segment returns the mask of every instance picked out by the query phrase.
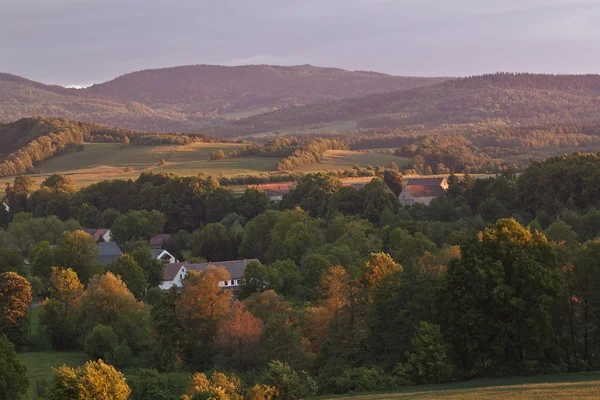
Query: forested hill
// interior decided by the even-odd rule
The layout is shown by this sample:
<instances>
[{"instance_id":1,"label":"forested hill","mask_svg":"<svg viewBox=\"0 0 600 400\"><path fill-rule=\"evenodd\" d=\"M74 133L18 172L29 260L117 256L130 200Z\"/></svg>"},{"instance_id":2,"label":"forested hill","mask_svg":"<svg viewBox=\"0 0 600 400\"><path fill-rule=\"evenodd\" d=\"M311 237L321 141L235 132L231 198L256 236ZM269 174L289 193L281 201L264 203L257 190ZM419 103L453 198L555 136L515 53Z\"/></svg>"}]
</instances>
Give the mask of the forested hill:
<instances>
[{"instance_id":1,"label":"forested hill","mask_svg":"<svg viewBox=\"0 0 600 400\"><path fill-rule=\"evenodd\" d=\"M174 112L154 110L144 105L133 102L122 102L91 97L86 95L78 90L46 85L13 75L7 74L0 74L0 122L11 122L23 118L40 115L84 121L131 129L151 131L191 131L195 129L194 124L186 119L184 115Z\"/></svg>"},{"instance_id":2,"label":"forested hill","mask_svg":"<svg viewBox=\"0 0 600 400\"><path fill-rule=\"evenodd\" d=\"M346 70L334 68L322 68L309 65L293 66L252 65L231 67L211 65L195 65L169 68L139 71L122 76L108 82L90 87L84 90L86 94L124 101L133 101L152 106L175 105L193 113L210 113L237 112L263 108L269 109L327 102L344 98L362 96L367 94L409 89L436 84L447 79L440 78L397 77L379 73Z\"/></svg>"},{"instance_id":3,"label":"forested hill","mask_svg":"<svg viewBox=\"0 0 600 400\"><path fill-rule=\"evenodd\" d=\"M360 128L372 128L395 127L422 124L463 124L467 123L514 124L538 124L597 121L600 117L600 75L548 75L500 73L452 80L432 86L342 100L325 104L285 109L240 120L235 123L237 131L262 132L286 127L338 121L357 121Z\"/></svg>"},{"instance_id":4,"label":"forested hill","mask_svg":"<svg viewBox=\"0 0 600 400\"><path fill-rule=\"evenodd\" d=\"M435 84L447 80L443 78L422 78L398 77L370 72L356 72L330 68L321 68L310 66L285 67L269 66L252 66L232 67L200 65L141 71L128 74L102 84L79 90L47 85L10 74L0 73L0 122L11 122L20 118L42 115L90 122L129 129L160 132L176 131L195 132L206 127L209 122L223 116L237 118L269 111L283 107L327 102L341 99Z\"/></svg>"}]
</instances>

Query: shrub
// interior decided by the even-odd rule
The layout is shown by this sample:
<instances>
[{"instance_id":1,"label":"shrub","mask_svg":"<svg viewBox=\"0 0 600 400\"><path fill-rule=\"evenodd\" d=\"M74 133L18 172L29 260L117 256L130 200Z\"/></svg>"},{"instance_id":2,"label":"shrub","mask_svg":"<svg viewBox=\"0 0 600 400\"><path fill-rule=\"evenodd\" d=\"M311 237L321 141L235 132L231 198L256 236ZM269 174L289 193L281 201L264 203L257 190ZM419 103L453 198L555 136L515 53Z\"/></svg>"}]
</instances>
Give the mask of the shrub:
<instances>
[{"instance_id":1,"label":"shrub","mask_svg":"<svg viewBox=\"0 0 600 400\"><path fill-rule=\"evenodd\" d=\"M113 352L109 353L109 361L116 366L121 368L126 367L131 365L131 361L133 356L131 348L130 348L126 339L122 339L124 340L117 346L115 348Z\"/></svg>"},{"instance_id":2,"label":"shrub","mask_svg":"<svg viewBox=\"0 0 600 400\"><path fill-rule=\"evenodd\" d=\"M284 400L292 400L301 399L313 396L317 393L318 388L316 382L306 372L302 371L299 373L294 370L286 363L279 361L271 361L264 375L265 383L276 388L279 394L279 399Z\"/></svg>"},{"instance_id":3,"label":"shrub","mask_svg":"<svg viewBox=\"0 0 600 400\"><path fill-rule=\"evenodd\" d=\"M111 327L103 325L98 325L85 337L85 352L94 358L101 358L105 360L113 354L118 345L118 338L114 331Z\"/></svg>"},{"instance_id":4,"label":"shrub","mask_svg":"<svg viewBox=\"0 0 600 400\"><path fill-rule=\"evenodd\" d=\"M452 375L452 369L443 340L439 325L432 324L422 321L411 340L411 351L407 352L407 363L408 373L414 382L426 384L435 383L441 383L449 381Z\"/></svg>"},{"instance_id":5,"label":"shrub","mask_svg":"<svg viewBox=\"0 0 600 400\"><path fill-rule=\"evenodd\" d=\"M164 295L163 290L158 287L154 287L149 289L146 293L145 299L148 304L153 305L157 303Z\"/></svg>"}]
</instances>

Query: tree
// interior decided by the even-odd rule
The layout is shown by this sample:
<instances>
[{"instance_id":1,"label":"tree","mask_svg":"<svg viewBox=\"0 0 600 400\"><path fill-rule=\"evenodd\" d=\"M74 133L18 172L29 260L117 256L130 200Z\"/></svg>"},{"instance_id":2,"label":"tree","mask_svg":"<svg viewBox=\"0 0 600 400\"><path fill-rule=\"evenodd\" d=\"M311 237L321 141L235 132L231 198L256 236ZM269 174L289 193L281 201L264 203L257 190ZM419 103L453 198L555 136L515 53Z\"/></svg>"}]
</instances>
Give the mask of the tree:
<instances>
[{"instance_id":1,"label":"tree","mask_svg":"<svg viewBox=\"0 0 600 400\"><path fill-rule=\"evenodd\" d=\"M166 221L165 216L160 212L155 210L149 211L143 210L137 211L131 211L116 218L112 226L112 234L116 241L120 243L125 243L134 240L148 240L153 237L162 232Z\"/></svg>"},{"instance_id":2,"label":"tree","mask_svg":"<svg viewBox=\"0 0 600 400\"><path fill-rule=\"evenodd\" d=\"M27 317L28 308L32 300L31 285L25 278L13 272L0 273L0 335L5 334L10 334L13 329L17 327L25 321Z\"/></svg>"},{"instance_id":3,"label":"tree","mask_svg":"<svg viewBox=\"0 0 600 400\"><path fill-rule=\"evenodd\" d=\"M163 374L159 374L155 369L140 369L137 373L136 378L131 381L130 385L132 390L132 394L130 400L177 400L177 396L172 394L167 381L168 377Z\"/></svg>"},{"instance_id":4,"label":"tree","mask_svg":"<svg viewBox=\"0 0 600 400\"><path fill-rule=\"evenodd\" d=\"M50 243L47 241L43 241L36 244L29 252L29 260L31 264L31 275L49 279L52 273L52 268L55 264L55 255Z\"/></svg>"},{"instance_id":5,"label":"tree","mask_svg":"<svg viewBox=\"0 0 600 400\"><path fill-rule=\"evenodd\" d=\"M558 219L545 230L545 234L548 240L555 242L564 242L568 246L576 246L579 242L577 234L570 225L560 219Z\"/></svg>"},{"instance_id":6,"label":"tree","mask_svg":"<svg viewBox=\"0 0 600 400\"><path fill-rule=\"evenodd\" d=\"M101 226L101 215L99 211L95 206L84 203L79 208L77 212L77 219L82 226L88 228L97 228Z\"/></svg>"},{"instance_id":7,"label":"tree","mask_svg":"<svg viewBox=\"0 0 600 400\"><path fill-rule=\"evenodd\" d=\"M382 212L386 209L393 211L397 210L398 200L389 190L381 180L377 179L374 179L364 187L361 191L364 197L363 213L365 218L375 224L379 223Z\"/></svg>"},{"instance_id":8,"label":"tree","mask_svg":"<svg viewBox=\"0 0 600 400\"><path fill-rule=\"evenodd\" d=\"M10 342L6 336L0 334L0 378L0 400L11 400L20 398L27 392L29 381L27 377L27 367L18 359L14 349L14 345Z\"/></svg>"},{"instance_id":9,"label":"tree","mask_svg":"<svg viewBox=\"0 0 600 400\"><path fill-rule=\"evenodd\" d=\"M0 247L0 273L9 272L14 272L21 275L25 275L25 263L23 258L21 254L17 249L5 247Z\"/></svg>"},{"instance_id":10,"label":"tree","mask_svg":"<svg viewBox=\"0 0 600 400\"><path fill-rule=\"evenodd\" d=\"M562 290L562 279L555 252L542 233L526 230L515 219L503 219L481 232L476 239L461 248L462 259L451 261L447 273L441 276L438 292L437 302L444 335L454 347L464 371L471 371L491 364L497 368L508 365L517 366L531 360L546 360L558 357L557 340L556 311L560 309Z\"/></svg>"},{"instance_id":11,"label":"tree","mask_svg":"<svg viewBox=\"0 0 600 400\"><path fill-rule=\"evenodd\" d=\"M128 254L124 254L119 258L108 265L107 270L112 272L115 275L120 277L127 287L136 298L140 298L146 293L146 278L144 272L132 256Z\"/></svg>"},{"instance_id":12,"label":"tree","mask_svg":"<svg viewBox=\"0 0 600 400\"><path fill-rule=\"evenodd\" d=\"M72 180L68 177L62 174L53 174L48 177L42 182L41 187L49 190L53 192L59 193L63 192L65 193L72 194L76 192L76 188Z\"/></svg>"},{"instance_id":13,"label":"tree","mask_svg":"<svg viewBox=\"0 0 600 400\"><path fill-rule=\"evenodd\" d=\"M75 369L65 366L54 369L53 385L49 390L48 398L51 400L69 400L92 399L115 400L128 400L131 393L131 390L127 384L124 375L110 365L105 364L102 360L87 362L84 367Z\"/></svg>"},{"instance_id":14,"label":"tree","mask_svg":"<svg viewBox=\"0 0 600 400\"><path fill-rule=\"evenodd\" d=\"M253 261L246 266L240 288L238 296L240 299L244 299L255 293L261 292L270 287L270 284L268 268L257 261Z\"/></svg>"},{"instance_id":15,"label":"tree","mask_svg":"<svg viewBox=\"0 0 600 400\"><path fill-rule=\"evenodd\" d=\"M452 375L452 368L439 326L422 321L411 341L411 348L407 355L407 366L414 381L421 384L443 383L449 381Z\"/></svg>"},{"instance_id":16,"label":"tree","mask_svg":"<svg viewBox=\"0 0 600 400\"><path fill-rule=\"evenodd\" d=\"M278 391L278 398L284 400L294 400L308 398L315 396L317 392L317 384L306 372L302 371L299 373L291 368L289 364L279 361L271 361L263 377L266 384L271 385Z\"/></svg>"},{"instance_id":17,"label":"tree","mask_svg":"<svg viewBox=\"0 0 600 400\"><path fill-rule=\"evenodd\" d=\"M220 347L240 370L245 369L256 362L256 348L262 332L262 321L247 311L245 306L237 300L232 306L230 314L219 322L217 337L217 346Z\"/></svg>"},{"instance_id":18,"label":"tree","mask_svg":"<svg viewBox=\"0 0 600 400\"><path fill-rule=\"evenodd\" d=\"M185 341L183 329L178 319L177 310L177 306L178 294L176 288L172 288L151 308L151 318L154 331L158 337L156 347L154 350L154 357L157 361L157 367L167 371L175 369L178 365L179 355Z\"/></svg>"},{"instance_id":19,"label":"tree","mask_svg":"<svg viewBox=\"0 0 600 400\"><path fill-rule=\"evenodd\" d=\"M113 355L115 350L118 345L118 339L114 331L110 326L98 325L85 337L85 351L91 357L96 359L99 358L106 360L110 360Z\"/></svg>"},{"instance_id":20,"label":"tree","mask_svg":"<svg viewBox=\"0 0 600 400\"><path fill-rule=\"evenodd\" d=\"M113 208L111 208L104 210L101 214L100 218L100 222L101 226L106 228L107 229L111 229L114 223L121 215L121 213L117 210Z\"/></svg>"},{"instance_id":21,"label":"tree","mask_svg":"<svg viewBox=\"0 0 600 400\"><path fill-rule=\"evenodd\" d=\"M40 324L43 330L49 338L50 342L55 349L64 351L73 349L77 344L77 338L79 334L77 316L80 304L80 299L83 293L83 286L79 280L76 273L71 269L62 269L54 266L52 270L50 294L51 297L42 303L40 317Z\"/></svg>"},{"instance_id":22,"label":"tree","mask_svg":"<svg viewBox=\"0 0 600 400\"><path fill-rule=\"evenodd\" d=\"M66 232L58 242L55 251L56 260L59 265L68 268L72 268L81 280L85 285L95 275L103 273L103 269L99 262L100 257L98 248L94 239L92 236L83 231L75 231L71 232Z\"/></svg>"},{"instance_id":23,"label":"tree","mask_svg":"<svg viewBox=\"0 0 600 400\"><path fill-rule=\"evenodd\" d=\"M230 260L235 258L235 249L233 249L230 238L225 227L219 223L212 223L205 226L204 228L194 232L192 242L192 255L203 257L209 261L221 261Z\"/></svg>"},{"instance_id":24,"label":"tree","mask_svg":"<svg viewBox=\"0 0 600 400\"><path fill-rule=\"evenodd\" d=\"M394 261L390 255L385 253L372 253L365 263L361 275L361 283L366 287L372 287L383 282L386 277L391 274L402 270L402 267Z\"/></svg>"},{"instance_id":25,"label":"tree","mask_svg":"<svg viewBox=\"0 0 600 400\"><path fill-rule=\"evenodd\" d=\"M269 286L282 295L288 297L292 297L296 292L296 287L300 284L301 278L300 271L294 261L289 259L277 261L270 266L268 270L269 274Z\"/></svg>"},{"instance_id":26,"label":"tree","mask_svg":"<svg viewBox=\"0 0 600 400\"><path fill-rule=\"evenodd\" d=\"M398 170L391 169L387 169L384 173L383 181L397 198L400 195L403 189L403 178L401 174L400 174Z\"/></svg>"},{"instance_id":27,"label":"tree","mask_svg":"<svg viewBox=\"0 0 600 400\"><path fill-rule=\"evenodd\" d=\"M179 321L187 338L187 346L186 350L188 359L193 363L204 362L209 354L210 346L215 338L218 322L230 312L231 291L222 291L219 282L230 280L230 276L226 269L219 267L209 266L206 270L200 273L189 271L184 282L180 297L177 302L177 312Z\"/></svg>"},{"instance_id":28,"label":"tree","mask_svg":"<svg viewBox=\"0 0 600 400\"><path fill-rule=\"evenodd\" d=\"M98 275L92 278L88 287L81 297L80 316L83 323L83 330L87 335L96 325L104 325L112 327L119 338L127 338L132 348L140 347L147 334L147 327L146 318L142 304L138 303L121 279L108 272L103 276Z\"/></svg>"},{"instance_id":29,"label":"tree","mask_svg":"<svg viewBox=\"0 0 600 400\"><path fill-rule=\"evenodd\" d=\"M219 187L205 196L206 216L208 222L217 222L221 220L234 210L235 210L236 200L235 196L232 190L224 187Z\"/></svg>"},{"instance_id":30,"label":"tree","mask_svg":"<svg viewBox=\"0 0 600 400\"><path fill-rule=\"evenodd\" d=\"M160 260L155 259L152 255L149 245L145 244L138 244L126 254L131 256L143 271L148 288L156 287L161 284L162 280L164 265Z\"/></svg>"},{"instance_id":31,"label":"tree","mask_svg":"<svg viewBox=\"0 0 600 400\"><path fill-rule=\"evenodd\" d=\"M238 199L238 204L237 208L240 214L249 220L254 218L265 211L269 205L269 197L261 188L252 188L248 187Z\"/></svg>"}]
</instances>

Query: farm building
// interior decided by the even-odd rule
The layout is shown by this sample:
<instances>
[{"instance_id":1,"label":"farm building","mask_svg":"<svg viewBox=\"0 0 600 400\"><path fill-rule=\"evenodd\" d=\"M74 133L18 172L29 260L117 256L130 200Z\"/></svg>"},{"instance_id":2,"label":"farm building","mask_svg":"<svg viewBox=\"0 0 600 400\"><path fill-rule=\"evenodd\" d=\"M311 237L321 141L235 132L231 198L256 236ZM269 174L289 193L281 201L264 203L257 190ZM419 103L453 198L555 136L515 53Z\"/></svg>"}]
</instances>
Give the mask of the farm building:
<instances>
[{"instance_id":1,"label":"farm building","mask_svg":"<svg viewBox=\"0 0 600 400\"><path fill-rule=\"evenodd\" d=\"M401 205L404 206L409 206L413 204L418 204L429 205L434 198L444 195L449 186L446 178L420 178L416 179L410 179L405 186L398 198Z\"/></svg>"}]
</instances>

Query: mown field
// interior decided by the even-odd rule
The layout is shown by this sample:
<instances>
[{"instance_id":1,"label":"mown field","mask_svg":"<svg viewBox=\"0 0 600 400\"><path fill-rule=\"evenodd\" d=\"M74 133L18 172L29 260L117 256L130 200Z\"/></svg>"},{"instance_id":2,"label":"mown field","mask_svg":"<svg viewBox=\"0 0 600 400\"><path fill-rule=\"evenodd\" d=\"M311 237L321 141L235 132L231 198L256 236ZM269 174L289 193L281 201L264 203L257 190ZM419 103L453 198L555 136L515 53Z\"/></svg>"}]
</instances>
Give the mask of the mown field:
<instances>
[{"instance_id":1,"label":"mown field","mask_svg":"<svg viewBox=\"0 0 600 400\"><path fill-rule=\"evenodd\" d=\"M39 185L50 174L61 173L69 176L79 188L106 179L135 179L143 172L168 172L183 176L188 176L206 173L215 176L251 175L276 171L279 158L261 157L244 157L221 160L209 160L210 155L213 151L221 149L227 152L242 145L233 143L196 143L184 146L169 145L159 146L132 146L126 147L117 143L85 143L83 151L55 157L39 165L33 175ZM370 152L338 151L326 151L323 162L299 168L305 172L329 171L345 169L355 165L366 167L379 165L390 166L393 161L401 167L411 160L390 155ZM13 177L0 178L0 191L4 190L4 183L13 181ZM163 159L165 165L160 165Z\"/></svg>"},{"instance_id":2,"label":"mown field","mask_svg":"<svg viewBox=\"0 0 600 400\"><path fill-rule=\"evenodd\" d=\"M505 400L532 399L547 400L575 399L579 400L600 399L600 372L581 373L523 378L485 379L442 385L417 386L402 389L394 392L380 393L360 393L352 395L319 397L320 400L346 399L357 400L393 400L397 399L432 400L442 399L447 400Z\"/></svg>"}]
</instances>

